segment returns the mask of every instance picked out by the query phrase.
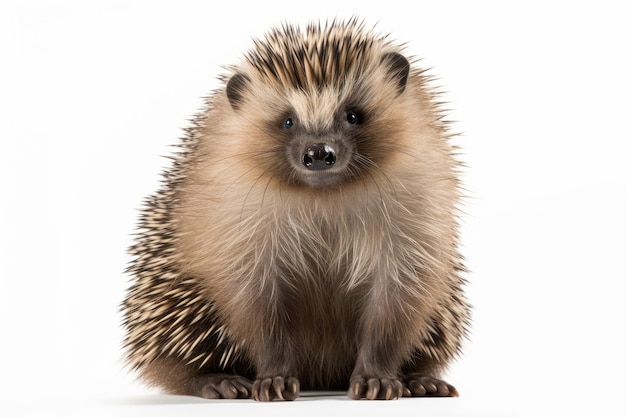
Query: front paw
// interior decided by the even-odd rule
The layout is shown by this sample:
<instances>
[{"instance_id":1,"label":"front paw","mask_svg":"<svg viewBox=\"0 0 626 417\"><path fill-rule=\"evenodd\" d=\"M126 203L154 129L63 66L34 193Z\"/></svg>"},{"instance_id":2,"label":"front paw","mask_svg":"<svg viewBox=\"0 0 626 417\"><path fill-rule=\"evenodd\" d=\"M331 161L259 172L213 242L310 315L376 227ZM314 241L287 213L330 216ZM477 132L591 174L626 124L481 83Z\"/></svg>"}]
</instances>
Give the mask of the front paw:
<instances>
[{"instance_id":1,"label":"front paw","mask_svg":"<svg viewBox=\"0 0 626 417\"><path fill-rule=\"evenodd\" d=\"M393 378L387 378L369 377L358 375L354 375L350 381L350 387L347 395L352 399L370 399L368 400L381 399L388 400L401 398L402 396L404 388L402 383L399 379Z\"/></svg>"},{"instance_id":2,"label":"front paw","mask_svg":"<svg viewBox=\"0 0 626 417\"><path fill-rule=\"evenodd\" d=\"M298 379L294 377L287 377L287 379L281 376L272 377L260 378L255 381L252 387L252 398L257 401L267 402L275 399L291 401L296 399L299 395L300 389L300 384Z\"/></svg>"}]
</instances>

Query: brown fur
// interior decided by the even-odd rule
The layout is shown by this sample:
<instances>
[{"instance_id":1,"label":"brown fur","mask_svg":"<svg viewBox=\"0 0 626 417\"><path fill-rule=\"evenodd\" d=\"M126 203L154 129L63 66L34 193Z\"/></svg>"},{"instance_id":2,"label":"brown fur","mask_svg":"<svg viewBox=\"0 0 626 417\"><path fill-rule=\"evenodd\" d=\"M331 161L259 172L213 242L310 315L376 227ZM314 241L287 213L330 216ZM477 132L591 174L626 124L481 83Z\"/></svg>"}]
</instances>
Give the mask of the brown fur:
<instances>
[{"instance_id":1,"label":"brown fur","mask_svg":"<svg viewBox=\"0 0 626 417\"><path fill-rule=\"evenodd\" d=\"M396 398L402 395L456 395L455 389L437 378L458 352L469 321L469 309L462 292L461 258L457 250L456 207L459 199L456 161L435 99L422 72L408 66L400 48L351 21L309 27L305 32L289 25L267 35L224 80L226 85L209 99L208 108L197 118L159 193L152 197L143 213L140 236L131 251L136 257L130 271L136 278L124 304L128 361L148 382L174 393L209 397L252 397L263 400L296 398L299 389L348 389L352 398ZM304 141L329 141L342 157L330 177L306 170L296 161ZM355 127L345 123L345 112L355 108L363 122ZM297 126L287 131L281 122L292 116Z\"/></svg>"}]
</instances>

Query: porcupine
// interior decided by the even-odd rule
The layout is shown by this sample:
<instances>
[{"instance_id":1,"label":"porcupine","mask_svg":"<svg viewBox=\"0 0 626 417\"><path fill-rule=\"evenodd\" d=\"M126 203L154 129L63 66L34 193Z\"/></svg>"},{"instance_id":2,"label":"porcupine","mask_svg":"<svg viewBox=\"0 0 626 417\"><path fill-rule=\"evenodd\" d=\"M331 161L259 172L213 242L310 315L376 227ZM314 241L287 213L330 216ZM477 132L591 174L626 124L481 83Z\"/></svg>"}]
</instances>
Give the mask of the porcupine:
<instances>
[{"instance_id":1,"label":"porcupine","mask_svg":"<svg viewBox=\"0 0 626 417\"><path fill-rule=\"evenodd\" d=\"M464 293L465 273L458 247L459 165L435 90L429 86L429 78L389 37L377 34L356 19L311 24L304 28L286 24L267 33L221 80L223 86L214 92L187 132L159 191L148 199L141 217L129 272L134 278L123 305L127 362L147 382L170 393L211 398L252 398L263 401L297 398L301 390L347 390L352 399L394 399L403 396L457 396L457 389L440 379L443 371L458 355L469 328L470 308Z\"/></svg>"}]
</instances>

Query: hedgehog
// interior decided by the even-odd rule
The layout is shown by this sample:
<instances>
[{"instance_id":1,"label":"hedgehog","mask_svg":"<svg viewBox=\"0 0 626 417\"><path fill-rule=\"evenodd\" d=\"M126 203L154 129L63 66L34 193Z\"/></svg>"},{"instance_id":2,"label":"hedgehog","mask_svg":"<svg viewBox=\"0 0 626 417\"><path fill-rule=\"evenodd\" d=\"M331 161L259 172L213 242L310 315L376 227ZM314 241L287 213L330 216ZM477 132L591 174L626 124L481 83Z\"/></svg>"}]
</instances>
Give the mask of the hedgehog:
<instances>
[{"instance_id":1,"label":"hedgehog","mask_svg":"<svg viewBox=\"0 0 626 417\"><path fill-rule=\"evenodd\" d=\"M301 391L345 391L351 399L391 399L426 396L458 396L458 390L440 378L458 356L469 329L471 308L464 294L466 272L458 246L461 191L458 153L430 76L395 42L354 18L298 25L282 24L258 39L237 65L225 67L218 89L211 94L182 139L158 191L145 201L127 271L132 281L122 304L126 364L146 383L170 393L214 399L295 400Z\"/></svg>"}]
</instances>

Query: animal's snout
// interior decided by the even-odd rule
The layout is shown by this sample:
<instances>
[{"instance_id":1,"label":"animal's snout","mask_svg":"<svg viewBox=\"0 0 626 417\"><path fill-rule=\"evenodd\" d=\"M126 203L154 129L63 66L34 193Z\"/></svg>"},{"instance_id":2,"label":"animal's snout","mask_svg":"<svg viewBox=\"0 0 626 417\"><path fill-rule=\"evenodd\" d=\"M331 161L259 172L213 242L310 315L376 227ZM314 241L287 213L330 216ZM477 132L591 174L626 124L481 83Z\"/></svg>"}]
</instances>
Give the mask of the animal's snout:
<instances>
[{"instance_id":1,"label":"animal's snout","mask_svg":"<svg viewBox=\"0 0 626 417\"><path fill-rule=\"evenodd\" d=\"M335 150L332 147L325 143L317 143L307 146L302 156L302 163L307 169L315 171L329 169L335 164L337 157Z\"/></svg>"}]
</instances>

